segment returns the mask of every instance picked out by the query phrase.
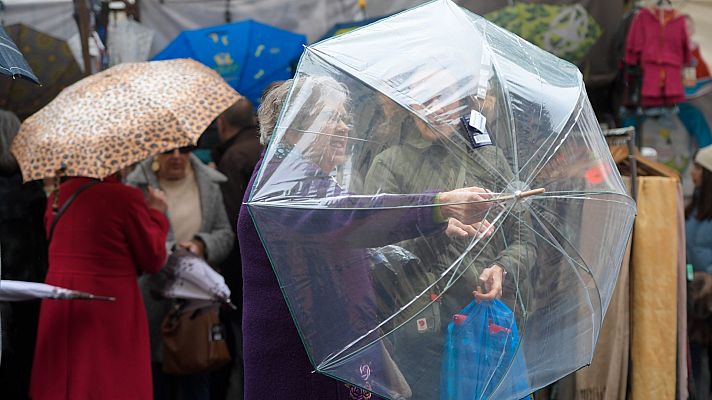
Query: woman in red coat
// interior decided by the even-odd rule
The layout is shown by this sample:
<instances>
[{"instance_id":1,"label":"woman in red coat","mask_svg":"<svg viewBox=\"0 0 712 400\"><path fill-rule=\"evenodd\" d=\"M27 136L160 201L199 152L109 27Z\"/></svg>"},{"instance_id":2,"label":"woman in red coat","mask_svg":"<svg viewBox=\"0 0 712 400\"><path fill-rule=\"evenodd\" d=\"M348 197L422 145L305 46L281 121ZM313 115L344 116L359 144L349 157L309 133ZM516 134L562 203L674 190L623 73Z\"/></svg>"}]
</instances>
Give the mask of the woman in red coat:
<instances>
[{"instance_id":1,"label":"woman in red coat","mask_svg":"<svg viewBox=\"0 0 712 400\"><path fill-rule=\"evenodd\" d=\"M117 177L108 177L79 194L57 222L49 249L49 270L45 283L117 298L115 302L70 300L46 300L42 302L30 392L31 399L118 399L147 400L152 398L152 388L147 320L143 303L137 283L137 271L156 273L163 266L166 255L165 243L170 224L164 214L166 207L164 195L152 189L145 200L141 190L124 185ZM69 179L60 186L58 206L62 206L73 193L92 180L79 177ZM45 222L48 232L53 219L53 195L48 200Z\"/></svg>"}]
</instances>

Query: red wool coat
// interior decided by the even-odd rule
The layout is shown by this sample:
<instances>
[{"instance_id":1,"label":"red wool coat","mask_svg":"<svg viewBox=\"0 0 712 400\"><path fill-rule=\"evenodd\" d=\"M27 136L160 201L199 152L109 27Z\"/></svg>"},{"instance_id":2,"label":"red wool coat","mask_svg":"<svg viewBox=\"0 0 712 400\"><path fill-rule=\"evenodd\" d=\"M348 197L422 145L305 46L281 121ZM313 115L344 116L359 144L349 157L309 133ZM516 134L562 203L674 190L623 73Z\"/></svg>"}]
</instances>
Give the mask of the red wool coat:
<instances>
[{"instance_id":1,"label":"red wool coat","mask_svg":"<svg viewBox=\"0 0 712 400\"><path fill-rule=\"evenodd\" d=\"M49 250L49 270L45 283L117 298L115 302L72 300L46 300L42 302L30 392L31 398L36 400L51 399L132 399L139 400L152 398L152 388L147 320L143 303L137 283L137 270L154 273L161 269L166 257L165 242L169 227L168 219L160 212L148 208L140 190L126 186L112 178L108 178L78 195L58 222ZM61 185L59 195L60 207L73 192L90 180L86 178L73 178ZM52 221L51 209L53 197L49 198L45 220L47 231Z\"/></svg>"}]
</instances>

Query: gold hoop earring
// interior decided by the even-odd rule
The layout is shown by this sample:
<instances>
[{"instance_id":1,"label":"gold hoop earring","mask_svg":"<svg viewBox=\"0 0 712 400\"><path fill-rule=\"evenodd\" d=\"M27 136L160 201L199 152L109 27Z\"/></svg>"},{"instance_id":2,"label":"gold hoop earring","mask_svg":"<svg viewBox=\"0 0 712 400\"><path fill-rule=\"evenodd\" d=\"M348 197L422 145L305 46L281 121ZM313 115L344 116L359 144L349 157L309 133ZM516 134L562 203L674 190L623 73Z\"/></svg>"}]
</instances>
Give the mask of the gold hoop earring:
<instances>
[{"instance_id":1,"label":"gold hoop earring","mask_svg":"<svg viewBox=\"0 0 712 400\"><path fill-rule=\"evenodd\" d=\"M160 164L157 159L154 159L151 164L151 170L155 173L157 173L160 169Z\"/></svg>"}]
</instances>

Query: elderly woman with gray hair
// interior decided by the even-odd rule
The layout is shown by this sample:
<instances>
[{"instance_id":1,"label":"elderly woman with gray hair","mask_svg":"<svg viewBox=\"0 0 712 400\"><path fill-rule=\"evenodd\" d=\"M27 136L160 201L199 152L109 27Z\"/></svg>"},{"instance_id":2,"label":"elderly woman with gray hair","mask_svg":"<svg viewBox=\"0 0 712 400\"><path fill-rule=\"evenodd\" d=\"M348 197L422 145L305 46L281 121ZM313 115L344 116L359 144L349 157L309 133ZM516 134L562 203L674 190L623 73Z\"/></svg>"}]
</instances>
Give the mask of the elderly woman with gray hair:
<instances>
[{"instance_id":1,"label":"elderly woman with gray hair","mask_svg":"<svg viewBox=\"0 0 712 400\"><path fill-rule=\"evenodd\" d=\"M46 204L46 197L40 182L23 183L18 164L10 152L10 146L20 127L20 120L11 112L0 110L0 252L2 259L2 279L7 279L43 282L47 271L47 246L43 221ZM0 363L0 385L3 389L3 398L12 399L27 398L36 337L40 302L26 302L4 303L0 302L0 312L2 316L2 363Z\"/></svg>"},{"instance_id":2,"label":"elderly woman with gray hair","mask_svg":"<svg viewBox=\"0 0 712 400\"><path fill-rule=\"evenodd\" d=\"M467 224L476 223L486 209L482 204L470 203L489 197L483 189L475 187L440 193L365 196L351 194L332 177L334 170L346 161L349 130L349 94L345 86L328 77L307 76L283 83L265 94L258 113L262 143L268 143L274 130L278 134L270 160L260 160L249 186L261 199L297 196L329 205L333 209L327 213L297 211L284 208L264 216L269 222L260 226L260 235L267 238L270 254L280 272L280 282L276 277L247 207L243 203L238 222L238 240L241 249L243 269L243 334L245 382L245 400L272 398L301 400L370 398L371 394L361 388L393 397L409 398L413 393L383 347L372 346L340 369L362 388L344 384L315 372L303 347L309 347L314 360L325 359L324 348L343 349L355 337L366 335L377 324L379 317L371 284L368 248L378 247L424 234L446 234L450 217L460 219ZM276 127L277 119L291 87L293 107L284 111L283 126ZM434 204L439 200L443 206L392 209L391 204ZM292 300L291 313L298 322L302 337L297 331L282 293ZM314 237L319 237L319 246L331 251L314 253ZM255 180L260 170L262 175L256 188ZM367 203L372 209L364 209L360 203ZM330 321L326 330L322 321ZM251 197L247 192L244 203Z\"/></svg>"}]
</instances>

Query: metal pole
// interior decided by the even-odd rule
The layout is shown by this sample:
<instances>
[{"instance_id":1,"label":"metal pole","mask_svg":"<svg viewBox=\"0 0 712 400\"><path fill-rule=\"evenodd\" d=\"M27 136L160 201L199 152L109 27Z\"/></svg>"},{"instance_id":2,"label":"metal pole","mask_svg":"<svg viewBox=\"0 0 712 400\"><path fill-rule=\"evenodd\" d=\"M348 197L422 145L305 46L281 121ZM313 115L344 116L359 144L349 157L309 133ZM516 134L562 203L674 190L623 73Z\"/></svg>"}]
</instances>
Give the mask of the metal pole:
<instances>
[{"instance_id":1,"label":"metal pole","mask_svg":"<svg viewBox=\"0 0 712 400\"><path fill-rule=\"evenodd\" d=\"M91 61L89 51L89 45L88 41L89 35L89 11L87 7L86 0L75 0L75 7L78 17L78 22L84 67L84 75L88 76L92 74Z\"/></svg>"}]
</instances>

